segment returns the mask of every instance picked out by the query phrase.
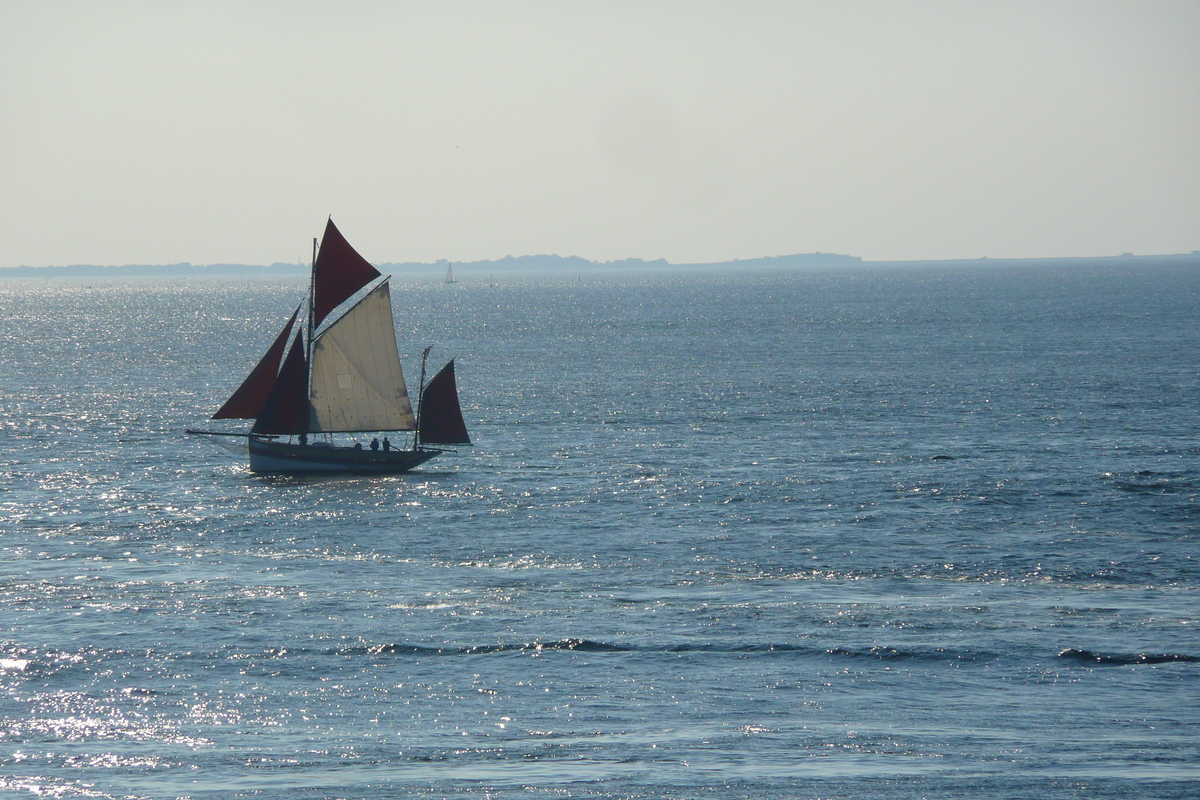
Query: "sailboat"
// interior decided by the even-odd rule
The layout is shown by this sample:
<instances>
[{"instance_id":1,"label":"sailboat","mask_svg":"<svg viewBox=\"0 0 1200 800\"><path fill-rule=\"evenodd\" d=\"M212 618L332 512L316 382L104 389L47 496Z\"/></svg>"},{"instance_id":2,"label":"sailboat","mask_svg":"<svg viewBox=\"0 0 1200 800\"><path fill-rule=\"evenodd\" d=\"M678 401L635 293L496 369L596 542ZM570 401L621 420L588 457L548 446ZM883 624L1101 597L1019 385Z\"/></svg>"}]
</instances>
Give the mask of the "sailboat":
<instances>
[{"instance_id":1,"label":"sailboat","mask_svg":"<svg viewBox=\"0 0 1200 800\"><path fill-rule=\"evenodd\" d=\"M444 281L445 283L450 284L456 283L457 281L452 268L452 261L448 265L447 272Z\"/></svg>"},{"instance_id":2,"label":"sailboat","mask_svg":"<svg viewBox=\"0 0 1200 800\"><path fill-rule=\"evenodd\" d=\"M252 472L294 474L343 472L377 474L404 472L456 446L471 444L459 404L453 358L426 384L427 347L423 353L417 408L414 412L404 380L394 327L389 280L355 251L329 219L319 247L315 238L309 291L262 359L211 419L253 419L249 433L188 430L193 435L245 438ZM377 436L370 447L334 441L334 434L382 434L413 431L412 447L395 449L385 434L383 447L377 449Z\"/></svg>"}]
</instances>

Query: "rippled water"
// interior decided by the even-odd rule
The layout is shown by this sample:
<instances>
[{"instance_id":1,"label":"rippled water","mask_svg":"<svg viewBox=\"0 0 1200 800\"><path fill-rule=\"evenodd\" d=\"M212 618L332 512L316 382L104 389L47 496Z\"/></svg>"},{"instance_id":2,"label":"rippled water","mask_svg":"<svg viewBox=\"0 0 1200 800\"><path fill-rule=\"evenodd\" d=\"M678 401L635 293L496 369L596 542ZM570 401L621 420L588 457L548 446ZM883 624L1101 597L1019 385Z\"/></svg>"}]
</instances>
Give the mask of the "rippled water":
<instances>
[{"instance_id":1,"label":"rippled water","mask_svg":"<svg viewBox=\"0 0 1200 800\"><path fill-rule=\"evenodd\" d=\"M256 478L229 454L181 434L203 423L259 357L304 290L301 280L5 280L0 293L0 793L66 797L882 797L1194 797L1200 784L1200 444L1200 266L1136 261L1065 266L506 276L493 282L465 274L454 287L400 275L393 286L402 357L413 381L422 347L457 361L464 411L477 446L396 478Z\"/></svg>"}]
</instances>

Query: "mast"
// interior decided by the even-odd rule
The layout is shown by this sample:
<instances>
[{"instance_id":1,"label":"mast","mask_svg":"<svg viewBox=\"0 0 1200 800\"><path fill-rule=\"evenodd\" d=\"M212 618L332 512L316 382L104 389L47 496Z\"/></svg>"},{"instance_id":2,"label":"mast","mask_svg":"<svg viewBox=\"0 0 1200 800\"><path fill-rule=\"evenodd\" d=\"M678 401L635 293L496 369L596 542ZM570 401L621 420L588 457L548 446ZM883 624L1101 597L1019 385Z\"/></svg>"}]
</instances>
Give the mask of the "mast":
<instances>
[{"instance_id":1,"label":"mast","mask_svg":"<svg viewBox=\"0 0 1200 800\"><path fill-rule=\"evenodd\" d=\"M306 359L311 365L313 344L312 337L314 325L316 278L316 258L318 250L318 241L315 236L313 239L313 253L310 268L310 283L309 304L306 337Z\"/></svg>"},{"instance_id":2,"label":"mast","mask_svg":"<svg viewBox=\"0 0 1200 800\"><path fill-rule=\"evenodd\" d=\"M418 399L416 418L416 430L414 438L414 449L418 448L420 443L421 429L421 416L425 383L427 357L432 348L432 345L426 347L422 354L421 372L419 384Z\"/></svg>"},{"instance_id":3,"label":"mast","mask_svg":"<svg viewBox=\"0 0 1200 800\"><path fill-rule=\"evenodd\" d=\"M316 284L316 258L318 250L318 240L314 236L313 241L312 258L310 264L310 285L308 315L305 336L305 362L310 367L304 387L306 397L311 396L311 386L312 378L311 367L312 361L314 317ZM300 444L306 444L308 426L307 417L304 426L304 432L300 434Z\"/></svg>"}]
</instances>

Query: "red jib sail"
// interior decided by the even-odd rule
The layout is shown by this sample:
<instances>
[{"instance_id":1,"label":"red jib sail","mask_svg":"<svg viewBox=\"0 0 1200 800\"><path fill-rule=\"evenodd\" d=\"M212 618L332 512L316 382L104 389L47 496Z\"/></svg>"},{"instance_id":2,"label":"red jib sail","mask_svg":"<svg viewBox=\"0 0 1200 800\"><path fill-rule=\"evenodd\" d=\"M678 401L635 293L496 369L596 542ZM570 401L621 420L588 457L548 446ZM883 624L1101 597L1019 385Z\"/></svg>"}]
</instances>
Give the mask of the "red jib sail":
<instances>
[{"instance_id":1,"label":"red jib sail","mask_svg":"<svg viewBox=\"0 0 1200 800\"><path fill-rule=\"evenodd\" d=\"M211 418L214 419L254 419L258 417L275 385L280 364L289 335L300 311L298 307L287 324L258 364L240 386Z\"/></svg>"},{"instance_id":2,"label":"red jib sail","mask_svg":"<svg viewBox=\"0 0 1200 800\"><path fill-rule=\"evenodd\" d=\"M307 433L309 429L308 366L303 338L297 334L271 393L251 430L255 434L295 435Z\"/></svg>"}]
</instances>

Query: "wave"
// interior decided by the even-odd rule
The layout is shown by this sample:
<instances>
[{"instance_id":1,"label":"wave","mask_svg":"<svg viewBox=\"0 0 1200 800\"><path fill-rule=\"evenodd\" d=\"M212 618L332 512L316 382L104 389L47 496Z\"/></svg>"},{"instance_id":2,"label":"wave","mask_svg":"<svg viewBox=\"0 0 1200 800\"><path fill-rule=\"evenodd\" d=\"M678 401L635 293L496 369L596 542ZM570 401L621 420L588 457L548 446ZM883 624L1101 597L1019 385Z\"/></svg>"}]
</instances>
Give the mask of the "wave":
<instances>
[{"instance_id":1,"label":"wave","mask_svg":"<svg viewBox=\"0 0 1200 800\"><path fill-rule=\"evenodd\" d=\"M1104 477L1111 480L1114 487L1119 490L1133 493L1170 494L1185 492L1195 492L1196 482L1185 473L1168 471L1164 472L1149 470L1136 470L1129 473L1105 473Z\"/></svg>"},{"instance_id":2,"label":"wave","mask_svg":"<svg viewBox=\"0 0 1200 800\"><path fill-rule=\"evenodd\" d=\"M1181 654L1155 654L1139 653L1125 654L1121 653L1111 654L1103 654L1084 649L1067 648L1061 651L1057 657L1087 663L1092 663L1104 665L1121 665L1154 664L1177 662L1200 662L1200 656Z\"/></svg>"},{"instance_id":3,"label":"wave","mask_svg":"<svg viewBox=\"0 0 1200 800\"><path fill-rule=\"evenodd\" d=\"M586 652L624 652L634 648L607 644L584 639L567 638L555 641L486 645L468 645L453 647L438 647L397 644L385 644L360 647L343 648L336 651L341 655L367 654L372 655L405 655L458 656L481 655L514 652L535 652L564 650Z\"/></svg>"},{"instance_id":4,"label":"wave","mask_svg":"<svg viewBox=\"0 0 1200 800\"><path fill-rule=\"evenodd\" d=\"M656 654L781 657L889 662L908 661L932 663L982 663L1005 659L1006 653L960 647L895 647L883 645L843 646L779 642L738 643L734 642L694 642L643 644L602 642L584 638L564 638L556 640L490 644L437 646L395 643L351 646L312 650L305 648L273 648L256 652L189 654L195 657L248 660L303 658L315 655L376 658L383 656L427 658L483 656L509 654L535 655L557 652L639 654L652 656ZM1057 653L1057 658L1082 664L1112 666L1176 663L1200 663L1200 656L1182 653L1103 653L1081 648L1066 648ZM44 668L63 659L61 655L48 661L29 657L0 659L0 674L29 673L48 674ZM105 657L125 658L133 654L123 650L106 652ZM101 657L99 651L90 656Z\"/></svg>"},{"instance_id":5,"label":"wave","mask_svg":"<svg viewBox=\"0 0 1200 800\"><path fill-rule=\"evenodd\" d=\"M560 640L486 645L469 645L440 647L392 643L386 644L340 648L334 651L337 655L468 656L514 653L534 653L560 651L595 653L687 654L752 655L789 654L805 657L829 657L893 661L897 660L952 661L982 661L996 659L996 654L976 650L933 647L929 648L901 649L886 646L844 647L828 647L789 643L690 643L645 645L605 643L581 638L565 638Z\"/></svg>"}]
</instances>

